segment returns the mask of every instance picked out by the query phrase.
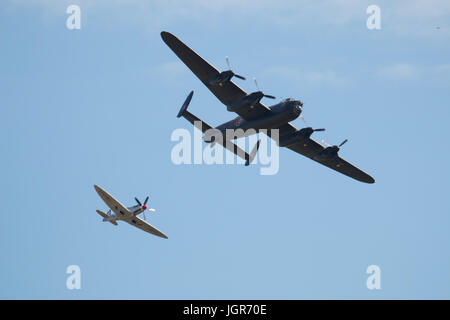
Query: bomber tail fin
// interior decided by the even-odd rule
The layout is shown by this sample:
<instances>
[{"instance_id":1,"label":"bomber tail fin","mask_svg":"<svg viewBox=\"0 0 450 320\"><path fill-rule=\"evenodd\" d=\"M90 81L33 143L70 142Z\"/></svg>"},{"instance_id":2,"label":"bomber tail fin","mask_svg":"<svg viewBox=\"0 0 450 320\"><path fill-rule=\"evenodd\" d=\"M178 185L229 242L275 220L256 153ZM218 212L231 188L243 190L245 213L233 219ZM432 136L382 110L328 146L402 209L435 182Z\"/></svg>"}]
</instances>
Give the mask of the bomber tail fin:
<instances>
[{"instance_id":1,"label":"bomber tail fin","mask_svg":"<svg viewBox=\"0 0 450 320\"><path fill-rule=\"evenodd\" d=\"M179 112L177 115L178 119L179 118L182 116L183 116L187 109L192 98L194 91L191 91L189 95L188 95Z\"/></svg>"}]
</instances>

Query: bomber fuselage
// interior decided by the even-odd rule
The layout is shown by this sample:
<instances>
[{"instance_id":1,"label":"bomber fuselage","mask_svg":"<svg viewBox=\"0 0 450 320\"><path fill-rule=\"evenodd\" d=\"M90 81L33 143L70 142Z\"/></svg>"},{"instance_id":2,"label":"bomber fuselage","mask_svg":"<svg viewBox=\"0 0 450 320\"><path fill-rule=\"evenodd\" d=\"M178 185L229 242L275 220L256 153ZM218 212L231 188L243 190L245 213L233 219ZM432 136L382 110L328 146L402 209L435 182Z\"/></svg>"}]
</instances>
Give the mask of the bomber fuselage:
<instances>
[{"instance_id":1,"label":"bomber fuselage","mask_svg":"<svg viewBox=\"0 0 450 320\"><path fill-rule=\"evenodd\" d=\"M294 120L299 117L302 111L302 102L298 100L287 99L279 103L270 107L271 112L258 118L250 120L246 120L240 116L234 119L216 127L215 129L219 130L222 134L222 135L228 139L234 139L254 134L263 129L273 129L278 128L284 124ZM205 134L204 141L211 142L211 135ZM228 132L233 134L233 136L226 136L228 130ZM248 130L253 129L255 130Z\"/></svg>"}]
</instances>

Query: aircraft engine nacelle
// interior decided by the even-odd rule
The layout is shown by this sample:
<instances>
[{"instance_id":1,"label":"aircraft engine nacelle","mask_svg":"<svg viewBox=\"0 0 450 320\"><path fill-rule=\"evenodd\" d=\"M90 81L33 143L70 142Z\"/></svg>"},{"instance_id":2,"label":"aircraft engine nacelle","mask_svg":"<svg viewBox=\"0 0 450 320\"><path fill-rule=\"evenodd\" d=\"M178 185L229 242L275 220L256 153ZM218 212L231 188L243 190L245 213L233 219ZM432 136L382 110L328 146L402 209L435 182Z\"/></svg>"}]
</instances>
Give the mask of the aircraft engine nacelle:
<instances>
[{"instance_id":1,"label":"aircraft engine nacelle","mask_svg":"<svg viewBox=\"0 0 450 320\"><path fill-rule=\"evenodd\" d=\"M338 157L338 153L340 149L348 140L349 139L345 139L341 144L337 145L330 146L324 149L316 155L313 158L318 161L327 160L332 159Z\"/></svg>"},{"instance_id":2,"label":"aircraft engine nacelle","mask_svg":"<svg viewBox=\"0 0 450 320\"><path fill-rule=\"evenodd\" d=\"M311 135L314 131L313 129L308 127L309 128L304 128L286 136L280 137L279 142L279 147L287 147L296 143L306 141Z\"/></svg>"},{"instance_id":3,"label":"aircraft engine nacelle","mask_svg":"<svg viewBox=\"0 0 450 320\"><path fill-rule=\"evenodd\" d=\"M227 106L227 110L231 112L238 112L239 110L247 108L247 107L256 105L263 97L265 95L260 91L256 92L254 92L250 94L249 94L235 102Z\"/></svg>"}]
</instances>

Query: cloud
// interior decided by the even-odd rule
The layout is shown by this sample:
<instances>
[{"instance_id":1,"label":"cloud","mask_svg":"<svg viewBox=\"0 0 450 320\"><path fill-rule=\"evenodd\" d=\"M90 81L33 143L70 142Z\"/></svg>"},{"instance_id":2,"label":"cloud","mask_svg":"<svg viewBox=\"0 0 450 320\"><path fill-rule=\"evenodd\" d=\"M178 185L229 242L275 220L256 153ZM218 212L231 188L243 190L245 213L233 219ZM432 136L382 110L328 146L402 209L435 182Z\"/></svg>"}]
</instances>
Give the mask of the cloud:
<instances>
[{"instance_id":1,"label":"cloud","mask_svg":"<svg viewBox=\"0 0 450 320\"><path fill-rule=\"evenodd\" d=\"M312 71L302 70L298 68L291 68L283 66L277 66L273 67L269 67L262 71L264 76L273 77L284 78L290 82L295 83L300 86L328 86L344 88L350 84L350 79L344 76L339 75L335 72L331 70L317 71Z\"/></svg>"},{"instance_id":2,"label":"cloud","mask_svg":"<svg viewBox=\"0 0 450 320\"><path fill-rule=\"evenodd\" d=\"M413 78L417 76L418 74L418 70L413 66L409 64L403 63L399 63L401 64L397 64L380 68L377 72L378 75L382 77L394 79L402 79Z\"/></svg>"},{"instance_id":3,"label":"cloud","mask_svg":"<svg viewBox=\"0 0 450 320\"><path fill-rule=\"evenodd\" d=\"M15 6L42 6L48 12L64 15L60 8L66 8L70 4L78 4L82 9L107 15L116 24L124 21L128 24L136 24L145 29L153 31L159 30L163 26L169 27L189 21L197 20L207 25L220 25L246 22L281 28L301 28L306 29L315 26L352 28L352 32L366 29L365 22L367 18L366 9L369 5L374 4L372 0L321 0L309 1L287 0L280 1L272 0L169 0L153 0L149 1L131 0L6 0L6 2ZM405 36L420 35L442 35L450 34L450 0L379 0L375 2L381 9L382 32Z\"/></svg>"},{"instance_id":4,"label":"cloud","mask_svg":"<svg viewBox=\"0 0 450 320\"><path fill-rule=\"evenodd\" d=\"M186 77L186 68L184 64L182 62L178 61L169 61L171 62L166 62L154 67L149 69L149 73L154 74L158 76L158 78L165 80L163 81L171 82L174 80Z\"/></svg>"},{"instance_id":5,"label":"cloud","mask_svg":"<svg viewBox=\"0 0 450 320\"><path fill-rule=\"evenodd\" d=\"M376 73L379 77L392 80L413 80L426 78L427 79L439 81L450 81L450 64L437 65L431 66L415 66L410 64L404 63L396 64L379 68Z\"/></svg>"}]
</instances>

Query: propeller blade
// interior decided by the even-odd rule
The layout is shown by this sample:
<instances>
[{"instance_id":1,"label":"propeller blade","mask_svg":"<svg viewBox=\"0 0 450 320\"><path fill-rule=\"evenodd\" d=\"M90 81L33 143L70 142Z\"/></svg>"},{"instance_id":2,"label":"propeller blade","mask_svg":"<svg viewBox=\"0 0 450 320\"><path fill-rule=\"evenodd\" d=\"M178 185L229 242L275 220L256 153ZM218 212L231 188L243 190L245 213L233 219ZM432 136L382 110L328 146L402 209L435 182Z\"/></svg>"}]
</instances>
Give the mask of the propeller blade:
<instances>
[{"instance_id":1,"label":"propeller blade","mask_svg":"<svg viewBox=\"0 0 450 320\"><path fill-rule=\"evenodd\" d=\"M323 128L318 128L320 129L313 129L314 132L319 131L324 131L327 129Z\"/></svg>"},{"instance_id":2,"label":"propeller blade","mask_svg":"<svg viewBox=\"0 0 450 320\"><path fill-rule=\"evenodd\" d=\"M146 220L145 211L143 213L144 220Z\"/></svg>"},{"instance_id":3,"label":"propeller blade","mask_svg":"<svg viewBox=\"0 0 450 320\"><path fill-rule=\"evenodd\" d=\"M234 76L242 80L246 80L246 78L237 74L234 74Z\"/></svg>"},{"instance_id":4,"label":"propeller blade","mask_svg":"<svg viewBox=\"0 0 450 320\"><path fill-rule=\"evenodd\" d=\"M348 139L346 139L338 146L340 147L346 143L347 141L348 143Z\"/></svg>"},{"instance_id":5,"label":"propeller blade","mask_svg":"<svg viewBox=\"0 0 450 320\"><path fill-rule=\"evenodd\" d=\"M308 124L303 115L300 116L300 117L306 126L308 126Z\"/></svg>"},{"instance_id":6,"label":"propeller blade","mask_svg":"<svg viewBox=\"0 0 450 320\"><path fill-rule=\"evenodd\" d=\"M230 70L232 70L231 65L229 61L229 57L228 56L224 57L226 58L226 61L228 66Z\"/></svg>"},{"instance_id":7,"label":"propeller blade","mask_svg":"<svg viewBox=\"0 0 450 320\"><path fill-rule=\"evenodd\" d=\"M144 202L144 207L146 205L149 199L149 197L148 195Z\"/></svg>"},{"instance_id":8,"label":"propeller blade","mask_svg":"<svg viewBox=\"0 0 450 320\"><path fill-rule=\"evenodd\" d=\"M324 140L322 138L321 142L329 147L332 146Z\"/></svg>"},{"instance_id":9,"label":"propeller blade","mask_svg":"<svg viewBox=\"0 0 450 320\"><path fill-rule=\"evenodd\" d=\"M255 83L256 87L258 90L259 91L261 91L259 87L255 76L253 79Z\"/></svg>"},{"instance_id":10,"label":"propeller blade","mask_svg":"<svg viewBox=\"0 0 450 320\"><path fill-rule=\"evenodd\" d=\"M143 205L141 203L136 197L134 198L137 203L141 206Z\"/></svg>"},{"instance_id":11,"label":"propeller blade","mask_svg":"<svg viewBox=\"0 0 450 320\"><path fill-rule=\"evenodd\" d=\"M153 208L149 208L148 211L153 212L157 211Z\"/></svg>"},{"instance_id":12,"label":"propeller blade","mask_svg":"<svg viewBox=\"0 0 450 320\"><path fill-rule=\"evenodd\" d=\"M253 79L255 83L256 87L258 91L261 91L257 82L256 77L253 78ZM267 95L263 93L263 96L267 98L274 99L276 99L276 97L271 95Z\"/></svg>"}]
</instances>

